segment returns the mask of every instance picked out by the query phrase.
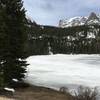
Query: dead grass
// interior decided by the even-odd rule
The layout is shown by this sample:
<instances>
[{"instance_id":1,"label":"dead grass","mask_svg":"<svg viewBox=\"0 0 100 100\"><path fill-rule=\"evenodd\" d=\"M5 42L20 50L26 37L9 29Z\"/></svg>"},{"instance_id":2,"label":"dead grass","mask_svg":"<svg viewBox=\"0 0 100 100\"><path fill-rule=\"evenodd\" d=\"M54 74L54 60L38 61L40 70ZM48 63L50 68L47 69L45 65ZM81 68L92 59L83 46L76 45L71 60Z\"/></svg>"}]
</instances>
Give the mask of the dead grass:
<instances>
[{"instance_id":1,"label":"dead grass","mask_svg":"<svg viewBox=\"0 0 100 100\"><path fill-rule=\"evenodd\" d=\"M2 96L1 95L0 100L15 100L15 99Z\"/></svg>"},{"instance_id":2,"label":"dead grass","mask_svg":"<svg viewBox=\"0 0 100 100\"><path fill-rule=\"evenodd\" d=\"M29 87L24 89L20 89L16 90L16 94L15 92L14 97L15 98L18 100L70 100L71 96L68 94L66 94L66 95L60 92L58 92L54 90L47 88L32 86L34 87Z\"/></svg>"},{"instance_id":3,"label":"dead grass","mask_svg":"<svg viewBox=\"0 0 100 100\"><path fill-rule=\"evenodd\" d=\"M75 91L75 96L71 96L71 95L72 94L68 93L68 89L63 87L59 89L61 90L60 91L56 91L49 88L40 87L34 86L30 86L26 88L17 88L15 93L11 96L12 95L8 95L5 97L6 96L2 96L1 95L0 100L96 100L97 92L94 88L94 90L92 90L89 88L80 87L76 93Z\"/></svg>"}]
</instances>

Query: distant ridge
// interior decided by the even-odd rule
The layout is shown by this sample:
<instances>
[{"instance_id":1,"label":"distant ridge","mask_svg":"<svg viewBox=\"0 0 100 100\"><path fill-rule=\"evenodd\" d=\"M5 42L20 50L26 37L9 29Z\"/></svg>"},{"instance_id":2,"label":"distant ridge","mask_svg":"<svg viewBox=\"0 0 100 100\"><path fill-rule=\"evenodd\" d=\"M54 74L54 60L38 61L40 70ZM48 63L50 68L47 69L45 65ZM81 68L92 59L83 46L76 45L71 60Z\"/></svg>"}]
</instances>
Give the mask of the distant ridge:
<instances>
[{"instance_id":1,"label":"distant ridge","mask_svg":"<svg viewBox=\"0 0 100 100\"><path fill-rule=\"evenodd\" d=\"M59 22L59 27L65 28L66 27L80 26L83 25L93 25L91 24L95 25L93 24L98 25L100 25L100 16L93 12L91 12L89 16L85 17L84 16L82 17L74 17L69 19L61 20Z\"/></svg>"}]
</instances>

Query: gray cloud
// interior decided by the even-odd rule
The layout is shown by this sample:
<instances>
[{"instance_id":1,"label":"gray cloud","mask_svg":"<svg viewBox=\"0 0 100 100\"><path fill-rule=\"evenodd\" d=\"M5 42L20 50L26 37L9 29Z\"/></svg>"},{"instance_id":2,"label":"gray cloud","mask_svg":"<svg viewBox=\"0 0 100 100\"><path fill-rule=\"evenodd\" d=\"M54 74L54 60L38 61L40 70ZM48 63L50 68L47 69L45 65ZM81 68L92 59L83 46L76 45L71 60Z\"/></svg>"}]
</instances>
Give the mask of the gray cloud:
<instances>
[{"instance_id":1,"label":"gray cloud","mask_svg":"<svg viewBox=\"0 0 100 100\"><path fill-rule=\"evenodd\" d=\"M49 3L45 3L47 4L41 5L41 9L43 9L45 11L51 11L55 10L54 6L51 4Z\"/></svg>"},{"instance_id":2,"label":"gray cloud","mask_svg":"<svg viewBox=\"0 0 100 100\"><path fill-rule=\"evenodd\" d=\"M24 7L26 8L27 12L26 14L29 16L31 16L37 23L41 24L56 25L57 25L57 24L60 18L61 19L68 18L76 16L84 16L89 14L89 13L94 11L95 12L99 13L100 5L99 0L24 0Z\"/></svg>"}]
</instances>

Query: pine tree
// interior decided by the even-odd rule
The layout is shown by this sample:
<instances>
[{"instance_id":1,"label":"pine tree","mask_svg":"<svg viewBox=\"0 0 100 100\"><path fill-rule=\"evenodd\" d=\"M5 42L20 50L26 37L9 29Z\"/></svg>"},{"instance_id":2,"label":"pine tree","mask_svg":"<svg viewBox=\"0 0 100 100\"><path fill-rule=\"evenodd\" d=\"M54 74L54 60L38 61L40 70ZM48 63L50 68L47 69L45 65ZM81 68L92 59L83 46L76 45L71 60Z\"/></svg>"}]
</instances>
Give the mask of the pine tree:
<instances>
[{"instance_id":1,"label":"pine tree","mask_svg":"<svg viewBox=\"0 0 100 100\"><path fill-rule=\"evenodd\" d=\"M4 20L3 17L4 13L3 6L1 2L1 0L0 1L0 88L1 90L4 85L4 79L3 66L3 62L2 64L3 58L2 59L3 55L2 57L4 43L5 36L4 32L6 31L4 29L5 25L3 21Z\"/></svg>"},{"instance_id":2,"label":"pine tree","mask_svg":"<svg viewBox=\"0 0 100 100\"><path fill-rule=\"evenodd\" d=\"M26 58L24 50L25 42L27 40L26 27L26 23L25 25L26 20L25 15L25 9L23 8L23 4L22 0L2 0L0 1L1 3L1 9L2 13L0 13L2 17L2 26L0 26L0 61L3 63L1 63L4 83L8 84L7 85L13 80L11 79L15 79L22 80L22 77L23 79L26 71L26 67L27 65L25 59Z\"/></svg>"}]
</instances>

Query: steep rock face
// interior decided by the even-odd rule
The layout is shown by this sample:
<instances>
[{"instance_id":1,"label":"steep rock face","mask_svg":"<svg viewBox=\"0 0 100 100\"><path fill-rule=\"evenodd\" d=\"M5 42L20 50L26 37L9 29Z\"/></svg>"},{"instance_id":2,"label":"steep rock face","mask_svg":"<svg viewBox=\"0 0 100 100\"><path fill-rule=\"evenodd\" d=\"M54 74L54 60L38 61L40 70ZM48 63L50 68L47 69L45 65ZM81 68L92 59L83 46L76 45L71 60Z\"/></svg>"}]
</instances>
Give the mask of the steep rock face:
<instances>
[{"instance_id":1,"label":"steep rock face","mask_svg":"<svg viewBox=\"0 0 100 100\"><path fill-rule=\"evenodd\" d=\"M100 17L98 16L93 12L92 12L88 18L85 24L89 24L87 25L94 24L99 24L100 26Z\"/></svg>"},{"instance_id":2,"label":"steep rock face","mask_svg":"<svg viewBox=\"0 0 100 100\"><path fill-rule=\"evenodd\" d=\"M59 23L59 27L65 28L66 27L70 27L84 25L89 25L94 24L92 25L96 24L100 25L100 16L98 16L93 12L87 17L76 17L64 20L60 20Z\"/></svg>"}]
</instances>

